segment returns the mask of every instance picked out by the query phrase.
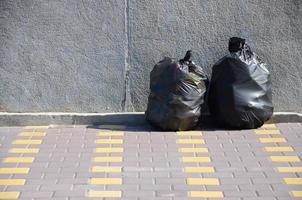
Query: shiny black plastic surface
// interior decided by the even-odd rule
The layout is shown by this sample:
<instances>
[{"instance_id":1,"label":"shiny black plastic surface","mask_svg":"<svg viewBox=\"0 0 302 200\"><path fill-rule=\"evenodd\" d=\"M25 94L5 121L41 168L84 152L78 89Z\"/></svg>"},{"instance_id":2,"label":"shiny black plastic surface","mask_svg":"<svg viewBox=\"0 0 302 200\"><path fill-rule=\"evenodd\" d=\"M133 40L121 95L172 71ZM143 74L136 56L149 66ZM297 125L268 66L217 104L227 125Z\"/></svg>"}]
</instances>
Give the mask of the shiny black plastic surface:
<instances>
[{"instance_id":1,"label":"shiny black plastic surface","mask_svg":"<svg viewBox=\"0 0 302 200\"><path fill-rule=\"evenodd\" d=\"M240 38L231 38L229 44L230 55L224 57L213 66L209 94L208 103L211 115L215 121L226 127L238 129L255 128L262 126L265 121L269 120L273 113L272 97L271 90L270 74L265 65L256 54L251 51L249 46L245 44L245 40Z\"/></svg>"},{"instance_id":2,"label":"shiny black plastic surface","mask_svg":"<svg viewBox=\"0 0 302 200\"><path fill-rule=\"evenodd\" d=\"M188 51L184 59L177 62L170 58L166 58L155 65L150 74L150 94L148 100L148 106L145 114L148 121L155 126L163 130L188 130L193 128L197 125L200 114L201 106L204 102L204 97L206 89L207 78L201 67L193 63L190 58L190 52Z\"/></svg>"}]
</instances>

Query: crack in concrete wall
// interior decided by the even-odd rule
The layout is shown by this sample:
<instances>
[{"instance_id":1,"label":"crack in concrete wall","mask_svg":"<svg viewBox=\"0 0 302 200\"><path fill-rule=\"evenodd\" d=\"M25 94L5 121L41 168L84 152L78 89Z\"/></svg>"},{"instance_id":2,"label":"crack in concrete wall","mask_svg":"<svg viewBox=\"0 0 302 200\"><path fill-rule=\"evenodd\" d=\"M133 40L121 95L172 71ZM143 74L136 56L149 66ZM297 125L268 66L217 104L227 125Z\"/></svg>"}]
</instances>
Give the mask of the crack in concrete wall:
<instances>
[{"instance_id":1,"label":"crack in concrete wall","mask_svg":"<svg viewBox=\"0 0 302 200\"><path fill-rule=\"evenodd\" d=\"M124 31L125 29L125 60L124 64L125 69L124 74L125 72L124 79L124 93L122 103L122 110L123 112L128 111L132 111L134 110L133 107L130 94L129 75L131 67L130 65L130 61L129 50L130 50L129 43L129 24L128 20L129 16L129 0L124 0L125 8L124 12L125 20Z\"/></svg>"}]
</instances>

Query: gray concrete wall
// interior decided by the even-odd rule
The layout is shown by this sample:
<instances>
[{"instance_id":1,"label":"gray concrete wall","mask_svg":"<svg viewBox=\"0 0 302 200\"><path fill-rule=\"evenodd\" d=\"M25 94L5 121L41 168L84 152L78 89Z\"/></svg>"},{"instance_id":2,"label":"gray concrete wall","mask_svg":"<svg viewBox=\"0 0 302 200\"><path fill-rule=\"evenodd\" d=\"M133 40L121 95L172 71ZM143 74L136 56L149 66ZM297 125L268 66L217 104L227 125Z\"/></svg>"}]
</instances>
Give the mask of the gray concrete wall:
<instances>
[{"instance_id":1,"label":"gray concrete wall","mask_svg":"<svg viewBox=\"0 0 302 200\"><path fill-rule=\"evenodd\" d=\"M273 99L276 111L302 111L302 0L151 0L25 0L0 0L0 110L10 112L101 112L144 111L146 107L149 83L149 74L155 64L165 56L182 57L187 49L196 51L196 63L200 64L210 73L211 67L216 61L227 53L227 42L229 37L238 36L245 37L255 52L267 63L272 75Z\"/></svg>"}]
</instances>

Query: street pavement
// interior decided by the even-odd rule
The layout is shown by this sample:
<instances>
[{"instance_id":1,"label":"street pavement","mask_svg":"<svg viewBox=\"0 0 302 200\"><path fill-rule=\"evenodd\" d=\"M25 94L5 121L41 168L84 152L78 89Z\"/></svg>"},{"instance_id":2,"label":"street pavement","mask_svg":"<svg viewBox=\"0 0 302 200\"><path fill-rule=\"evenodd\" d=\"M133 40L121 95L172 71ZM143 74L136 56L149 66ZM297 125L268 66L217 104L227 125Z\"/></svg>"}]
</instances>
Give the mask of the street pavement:
<instances>
[{"instance_id":1,"label":"street pavement","mask_svg":"<svg viewBox=\"0 0 302 200\"><path fill-rule=\"evenodd\" d=\"M223 199L228 200L277 200L302 199L302 127L300 123L282 123L278 124L267 124L256 130L242 130L232 131L216 129L207 129L179 132L161 132L152 130L149 126L112 126L108 125L98 126L52 126L0 127L0 199L44 200L48 199L59 200L105 199L144 200Z\"/></svg>"}]
</instances>

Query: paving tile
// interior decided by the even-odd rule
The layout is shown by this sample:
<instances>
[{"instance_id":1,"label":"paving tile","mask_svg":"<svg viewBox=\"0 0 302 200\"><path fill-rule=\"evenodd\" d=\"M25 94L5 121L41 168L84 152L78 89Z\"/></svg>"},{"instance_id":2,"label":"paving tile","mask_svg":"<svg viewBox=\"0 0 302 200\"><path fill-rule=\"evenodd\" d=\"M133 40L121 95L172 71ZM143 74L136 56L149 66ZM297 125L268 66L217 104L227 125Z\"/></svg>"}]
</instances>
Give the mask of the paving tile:
<instances>
[{"instance_id":1,"label":"paving tile","mask_svg":"<svg viewBox=\"0 0 302 200\"><path fill-rule=\"evenodd\" d=\"M215 171L214 167L184 167L183 170L184 173L214 173Z\"/></svg>"},{"instance_id":2,"label":"paving tile","mask_svg":"<svg viewBox=\"0 0 302 200\"><path fill-rule=\"evenodd\" d=\"M277 197L279 199L281 197L288 197L286 198L290 199L290 195L288 191L284 190L277 191L265 190L265 191L263 190L261 191L257 191L258 195L262 197Z\"/></svg>"},{"instance_id":3,"label":"paving tile","mask_svg":"<svg viewBox=\"0 0 302 200\"><path fill-rule=\"evenodd\" d=\"M23 127L23 129L28 129L26 130L31 129L36 130L47 129L50 127L48 126L27 126Z\"/></svg>"},{"instance_id":4,"label":"paving tile","mask_svg":"<svg viewBox=\"0 0 302 200\"><path fill-rule=\"evenodd\" d=\"M180 136L202 136L202 132L200 131L177 131L176 134Z\"/></svg>"},{"instance_id":5,"label":"paving tile","mask_svg":"<svg viewBox=\"0 0 302 200\"><path fill-rule=\"evenodd\" d=\"M298 185L302 185L302 178L284 178L283 180L285 184Z\"/></svg>"},{"instance_id":6,"label":"paving tile","mask_svg":"<svg viewBox=\"0 0 302 200\"><path fill-rule=\"evenodd\" d=\"M135 191L143 190L142 187L142 185L129 184L127 185L124 184L120 185L105 185L106 190L113 190L128 191L137 192ZM149 190L151 190L150 188Z\"/></svg>"},{"instance_id":7,"label":"paving tile","mask_svg":"<svg viewBox=\"0 0 302 200\"><path fill-rule=\"evenodd\" d=\"M53 195L54 192L48 191L23 191L25 192L21 192L20 196L21 200L22 198L26 199L33 198L38 198L42 197L43 198L47 198L51 199Z\"/></svg>"},{"instance_id":8,"label":"paving tile","mask_svg":"<svg viewBox=\"0 0 302 200\"><path fill-rule=\"evenodd\" d=\"M278 146L279 147L274 146L276 147L264 147L264 151L271 152L290 152L295 150L291 147L289 146L280 146L282 147Z\"/></svg>"},{"instance_id":9,"label":"paving tile","mask_svg":"<svg viewBox=\"0 0 302 200\"><path fill-rule=\"evenodd\" d=\"M189 191L188 194L189 197L193 197L206 198L223 198L224 196L222 192L220 191Z\"/></svg>"},{"instance_id":10,"label":"paving tile","mask_svg":"<svg viewBox=\"0 0 302 200\"><path fill-rule=\"evenodd\" d=\"M290 191L291 196L294 197L302 197L302 190L294 190Z\"/></svg>"},{"instance_id":11,"label":"paving tile","mask_svg":"<svg viewBox=\"0 0 302 200\"><path fill-rule=\"evenodd\" d=\"M282 184L282 182L280 183L270 184L271 190L274 191L286 191L297 190L301 190L301 185L297 184L298 185L288 184L284 184L284 181Z\"/></svg>"},{"instance_id":12,"label":"paving tile","mask_svg":"<svg viewBox=\"0 0 302 200\"><path fill-rule=\"evenodd\" d=\"M46 133L44 132L22 132L17 135L19 136L32 136L41 137L46 136Z\"/></svg>"},{"instance_id":13,"label":"paving tile","mask_svg":"<svg viewBox=\"0 0 302 200\"><path fill-rule=\"evenodd\" d=\"M89 180L89 184L94 185L102 185L106 184L110 185L114 184L114 185L118 184L118 185L122 184L122 179L120 178L92 178Z\"/></svg>"},{"instance_id":14,"label":"paving tile","mask_svg":"<svg viewBox=\"0 0 302 200\"><path fill-rule=\"evenodd\" d=\"M238 186L241 192L242 191L256 191L267 190L271 190L270 184L242 184L238 185Z\"/></svg>"},{"instance_id":15,"label":"paving tile","mask_svg":"<svg viewBox=\"0 0 302 200\"><path fill-rule=\"evenodd\" d=\"M251 178L251 180L254 185L261 184L278 184L282 183L282 178L276 177L274 178Z\"/></svg>"},{"instance_id":16,"label":"paving tile","mask_svg":"<svg viewBox=\"0 0 302 200\"><path fill-rule=\"evenodd\" d=\"M166 184L141 184L143 185L139 185L139 189L142 191L162 191L160 190L168 191L172 189L172 185Z\"/></svg>"},{"instance_id":17,"label":"paving tile","mask_svg":"<svg viewBox=\"0 0 302 200\"><path fill-rule=\"evenodd\" d=\"M217 172L213 173L202 173L202 177L207 178L217 178L215 177L224 178L234 178L234 177L235 176L231 173L225 172ZM236 178L237 178L239 177L235 177ZM248 178L247 176L246 178Z\"/></svg>"},{"instance_id":18,"label":"paving tile","mask_svg":"<svg viewBox=\"0 0 302 200\"><path fill-rule=\"evenodd\" d=\"M9 192L0 192L0 199L18 199L20 195L20 192L16 191L11 191Z\"/></svg>"},{"instance_id":19,"label":"paving tile","mask_svg":"<svg viewBox=\"0 0 302 200\"><path fill-rule=\"evenodd\" d=\"M13 141L13 144L42 144L42 140L37 140L25 139L23 140L17 140Z\"/></svg>"},{"instance_id":20,"label":"paving tile","mask_svg":"<svg viewBox=\"0 0 302 200\"><path fill-rule=\"evenodd\" d=\"M283 143L287 142L285 138L278 137L280 138L274 137L276 138L259 138L259 141L262 143Z\"/></svg>"},{"instance_id":21,"label":"paving tile","mask_svg":"<svg viewBox=\"0 0 302 200\"><path fill-rule=\"evenodd\" d=\"M265 125L261 126L261 128L272 129L276 128L276 125L274 124L263 124Z\"/></svg>"},{"instance_id":22,"label":"paving tile","mask_svg":"<svg viewBox=\"0 0 302 200\"><path fill-rule=\"evenodd\" d=\"M263 174L264 174L266 178L271 178L278 177L283 178L281 177L296 178L299 176L295 173L279 173L276 171L272 172L272 171L268 172L263 172Z\"/></svg>"},{"instance_id":23,"label":"paving tile","mask_svg":"<svg viewBox=\"0 0 302 200\"><path fill-rule=\"evenodd\" d=\"M56 185L49 184L45 185L47 184L42 184L40 188L41 193L42 192L47 191L57 191L61 190L66 191L71 190L72 186L72 184L54 184Z\"/></svg>"},{"instance_id":24,"label":"paving tile","mask_svg":"<svg viewBox=\"0 0 302 200\"><path fill-rule=\"evenodd\" d=\"M141 172L139 173L139 177L144 178L168 178L170 177L170 173L168 172L162 171L160 172Z\"/></svg>"},{"instance_id":25,"label":"paving tile","mask_svg":"<svg viewBox=\"0 0 302 200\"><path fill-rule=\"evenodd\" d=\"M10 150L9 148L9 153L24 153L22 154L27 153L35 154L33 153L39 153L39 150L41 149L37 148L11 148Z\"/></svg>"},{"instance_id":26,"label":"paving tile","mask_svg":"<svg viewBox=\"0 0 302 200\"><path fill-rule=\"evenodd\" d=\"M185 178L168 178L170 179L165 178L157 177L159 178L155 178L155 184L170 184L168 185L175 184L185 184L186 182Z\"/></svg>"},{"instance_id":27,"label":"paving tile","mask_svg":"<svg viewBox=\"0 0 302 200\"><path fill-rule=\"evenodd\" d=\"M122 162L123 160L123 158L121 157L94 157L93 160L93 162Z\"/></svg>"},{"instance_id":28,"label":"paving tile","mask_svg":"<svg viewBox=\"0 0 302 200\"><path fill-rule=\"evenodd\" d=\"M187 152L191 153L194 152L192 153L196 152L194 153L201 152L208 152L208 148L204 148L200 147L202 148L179 148L178 151L184 153L189 153Z\"/></svg>"},{"instance_id":29,"label":"paving tile","mask_svg":"<svg viewBox=\"0 0 302 200\"><path fill-rule=\"evenodd\" d=\"M204 144L204 140L202 139L177 139L176 142L178 144Z\"/></svg>"},{"instance_id":30,"label":"paving tile","mask_svg":"<svg viewBox=\"0 0 302 200\"><path fill-rule=\"evenodd\" d=\"M141 184L153 184L155 183L155 179L153 178L148 179L144 178L138 178L130 177L126 177L124 178L123 179L123 183L124 185L131 184L129 185L136 184L134 185ZM162 179L167 181L167 178Z\"/></svg>"},{"instance_id":31,"label":"paving tile","mask_svg":"<svg viewBox=\"0 0 302 200\"><path fill-rule=\"evenodd\" d=\"M3 163L32 163L34 161L34 157L8 157L3 159Z\"/></svg>"},{"instance_id":32,"label":"paving tile","mask_svg":"<svg viewBox=\"0 0 302 200\"><path fill-rule=\"evenodd\" d=\"M235 172L237 171L233 172L235 178L241 178L248 177L252 177L265 178L265 177L264 173L260 171L258 172Z\"/></svg>"},{"instance_id":33,"label":"paving tile","mask_svg":"<svg viewBox=\"0 0 302 200\"><path fill-rule=\"evenodd\" d=\"M140 191L134 192L125 190L124 192L123 190L123 198L126 197L124 198L131 197L138 197L143 198L147 196L148 197L153 197L155 196L155 192L153 191Z\"/></svg>"},{"instance_id":34,"label":"paving tile","mask_svg":"<svg viewBox=\"0 0 302 200\"><path fill-rule=\"evenodd\" d=\"M31 168L20 168L22 167L18 168L13 168L13 167L11 168L0 168L0 174L28 174L28 173L30 169Z\"/></svg>"},{"instance_id":35,"label":"paving tile","mask_svg":"<svg viewBox=\"0 0 302 200\"><path fill-rule=\"evenodd\" d=\"M297 156L270 156L270 160L273 162L301 162L300 158Z\"/></svg>"},{"instance_id":36,"label":"paving tile","mask_svg":"<svg viewBox=\"0 0 302 200\"><path fill-rule=\"evenodd\" d=\"M187 184L190 185L220 185L219 180L220 179L214 178L187 178L186 181Z\"/></svg>"},{"instance_id":37,"label":"paving tile","mask_svg":"<svg viewBox=\"0 0 302 200\"><path fill-rule=\"evenodd\" d=\"M77 189L79 188L67 191L62 190L56 191L55 190L53 197L51 198L55 198L64 197L69 199L71 197L80 197L84 199L85 199L85 195L89 188L87 188L83 189L85 188Z\"/></svg>"},{"instance_id":38,"label":"paving tile","mask_svg":"<svg viewBox=\"0 0 302 200\"><path fill-rule=\"evenodd\" d=\"M239 191L241 192L235 191L224 191L224 196L227 197L240 197L244 199L246 197L257 197L257 193L254 191Z\"/></svg>"},{"instance_id":39,"label":"paving tile","mask_svg":"<svg viewBox=\"0 0 302 200\"><path fill-rule=\"evenodd\" d=\"M158 190L156 191L155 192L155 196L158 197L167 197L165 198L172 197L185 197L187 196L187 192L182 190Z\"/></svg>"},{"instance_id":40,"label":"paving tile","mask_svg":"<svg viewBox=\"0 0 302 200\"><path fill-rule=\"evenodd\" d=\"M90 171L93 173L104 172L108 172L115 173L113 172L117 173L122 172L122 167L113 167L99 166L95 166L93 167L92 167Z\"/></svg>"},{"instance_id":41,"label":"paving tile","mask_svg":"<svg viewBox=\"0 0 302 200\"><path fill-rule=\"evenodd\" d=\"M6 186L11 185L24 185L26 180L24 179L0 179L0 185L8 185Z\"/></svg>"},{"instance_id":42,"label":"paving tile","mask_svg":"<svg viewBox=\"0 0 302 200\"><path fill-rule=\"evenodd\" d=\"M12 185L6 186L5 191L18 191L22 193L22 192L35 191L39 191L40 185L28 185L28 183L24 184L26 185Z\"/></svg>"},{"instance_id":43,"label":"paving tile","mask_svg":"<svg viewBox=\"0 0 302 200\"><path fill-rule=\"evenodd\" d=\"M94 143L99 144L122 144L123 143L123 139L98 139L94 141L96 142Z\"/></svg>"},{"instance_id":44,"label":"paving tile","mask_svg":"<svg viewBox=\"0 0 302 200\"><path fill-rule=\"evenodd\" d=\"M120 191L102 191L90 190L89 192L88 190L87 197L120 197L122 196L122 192Z\"/></svg>"},{"instance_id":45,"label":"paving tile","mask_svg":"<svg viewBox=\"0 0 302 200\"><path fill-rule=\"evenodd\" d=\"M278 172L285 173L291 172L294 173L302 172L302 167L276 167L276 169Z\"/></svg>"},{"instance_id":46,"label":"paving tile","mask_svg":"<svg viewBox=\"0 0 302 200\"><path fill-rule=\"evenodd\" d=\"M230 184L231 186L231 184L235 185L246 184L250 184L251 182L251 178L226 178L222 177L224 178L220 178L220 184L223 185Z\"/></svg>"},{"instance_id":47,"label":"paving tile","mask_svg":"<svg viewBox=\"0 0 302 200\"><path fill-rule=\"evenodd\" d=\"M101 131L97 133L97 136L123 136L126 134L122 131Z\"/></svg>"},{"instance_id":48,"label":"paving tile","mask_svg":"<svg viewBox=\"0 0 302 200\"><path fill-rule=\"evenodd\" d=\"M280 134L280 131L276 129L274 130L264 130L258 129L260 130L255 130L255 133L259 135L265 135L272 134L270 135Z\"/></svg>"},{"instance_id":49,"label":"paving tile","mask_svg":"<svg viewBox=\"0 0 302 200\"><path fill-rule=\"evenodd\" d=\"M210 157L191 157L187 156L189 157L182 157L181 160L183 162L211 162L211 161Z\"/></svg>"}]
</instances>

